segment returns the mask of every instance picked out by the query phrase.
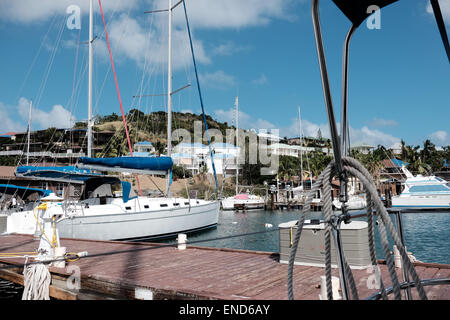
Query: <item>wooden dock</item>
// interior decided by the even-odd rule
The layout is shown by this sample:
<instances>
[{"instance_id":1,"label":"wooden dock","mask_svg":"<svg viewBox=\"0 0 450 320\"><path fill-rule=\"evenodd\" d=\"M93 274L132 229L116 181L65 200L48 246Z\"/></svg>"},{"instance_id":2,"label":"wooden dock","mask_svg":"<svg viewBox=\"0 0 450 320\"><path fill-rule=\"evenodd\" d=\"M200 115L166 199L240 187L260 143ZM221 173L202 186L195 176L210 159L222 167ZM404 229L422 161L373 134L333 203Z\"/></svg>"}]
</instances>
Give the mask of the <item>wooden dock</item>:
<instances>
[{"instance_id":1,"label":"wooden dock","mask_svg":"<svg viewBox=\"0 0 450 320\"><path fill-rule=\"evenodd\" d=\"M294 209L299 210L303 208L303 203L295 201L287 202L283 201L277 202L273 202L267 201L264 207L265 210L273 210L271 211L278 210L292 210Z\"/></svg>"},{"instance_id":2,"label":"wooden dock","mask_svg":"<svg viewBox=\"0 0 450 320\"><path fill-rule=\"evenodd\" d=\"M232 300L287 300L287 265L279 263L279 254L275 253L191 246L184 250L179 250L175 247L157 248L159 244L110 241L97 241L66 239L61 239L61 245L67 247L68 252L88 251L88 257L68 263L65 268L49 267L52 277L50 296L63 300L122 299L147 299ZM295 298L301 300L318 300L320 291L320 276L325 274L323 267L294 266L294 278ZM0 237L0 252L29 252L37 249L39 242L31 236L23 235L9 235ZM421 279L450 277L450 265L416 263L416 269ZM376 292L367 286L371 273L366 270L353 270L361 300ZM450 287L443 285L430 287L425 287L429 299L450 300ZM23 284L22 267L4 269L0 268L0 278ZM1 257L0 265L23 264L24 258L5 259ZM386 265L381 265L382 276L386 287L391 285ZM92 257L90 255L135 249L145 249L138 251ZM72 285L78 281L80 285L79 290ZM338 276L338 270L333 268L333 275ZM412 289L413 297L417 298L416 290ZM399 280L403 273L398 269Z\"/></svg>"}]
</instances>

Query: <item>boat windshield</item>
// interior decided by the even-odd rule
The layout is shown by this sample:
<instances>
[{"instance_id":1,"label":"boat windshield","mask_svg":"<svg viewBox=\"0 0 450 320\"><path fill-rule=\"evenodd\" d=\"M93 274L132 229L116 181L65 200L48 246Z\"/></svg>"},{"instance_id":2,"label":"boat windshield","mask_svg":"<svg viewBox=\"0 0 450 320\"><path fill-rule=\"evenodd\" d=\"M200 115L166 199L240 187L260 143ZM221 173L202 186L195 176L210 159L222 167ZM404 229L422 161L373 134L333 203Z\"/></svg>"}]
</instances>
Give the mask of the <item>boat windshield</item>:
<instances>
[{"instance_id":1,"label":"boat windshield","mask_svg":"<svg viewBox=\"0 0 450 320\"><path fill-rule=\"evenodd\" d=\"M449 192L449 184L447 184L447 188L445 185L427 185L417 186L413 186L410 188L410 192L416 192L420 193L427 192L440 192L445 191Z\"/></svg>"}]
</instances>

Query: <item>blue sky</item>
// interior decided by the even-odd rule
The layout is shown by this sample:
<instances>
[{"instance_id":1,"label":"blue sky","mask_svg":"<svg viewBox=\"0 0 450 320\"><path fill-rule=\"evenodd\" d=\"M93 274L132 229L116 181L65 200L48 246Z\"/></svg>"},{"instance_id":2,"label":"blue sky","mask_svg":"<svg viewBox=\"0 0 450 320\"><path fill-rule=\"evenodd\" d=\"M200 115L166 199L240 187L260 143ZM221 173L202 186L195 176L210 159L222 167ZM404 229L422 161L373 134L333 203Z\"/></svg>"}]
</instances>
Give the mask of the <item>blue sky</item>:
<instances>
[{"instance_id":1,"label":"blue sky","mask_svg":"<svg viewBox=\"0 0 450 320\"><path fill-rule=\"evenodd\" d=\"M312 26L310 0L188 0L187 5L195 46L206 112L218 120L232 123L235 95L240 97L240 126L249 129L279 129L281 136L298 136L298 106L301 107L303 132L314 137L319 127L325 137L329 134ZM349 115L352 143L363 142L375 145L382 144L388 147L402 139L409 145L417 145L429 138L437 145L450 145L450 68L428 0L402 0L382 10L380 30L370 30L364 23L354 36L350 53ZM66 127L74 120L78 121L87 119L87 45L78 43L88 39L88 0L17 0L0 2L0 115L3 119L3 131L24 131L27 123L29 100L33 99L33 130L51 126ZM121 94L125 109L137 108L145 112L165 110L165 97L132 99L135 94L160 94L166 91L167 59L167 13L143 14L146 10L167 8L167 0L103 0ZM342 45L350 23L330 0L324 0L320 5L324 38L336 117L340 119ZM200 111L182 6L178 6L174 18L174 89L193 83L191 87L174 96L174 111ZM97 1L95 0L95 34L94 97L95 113L101 115L120 112ZM80 6L82 15L81 29L70 30L66 24L69 15L65 10L71 5ZM447 28L450 24L450 0L440 0Z\"/></svg>"}]
</instances>

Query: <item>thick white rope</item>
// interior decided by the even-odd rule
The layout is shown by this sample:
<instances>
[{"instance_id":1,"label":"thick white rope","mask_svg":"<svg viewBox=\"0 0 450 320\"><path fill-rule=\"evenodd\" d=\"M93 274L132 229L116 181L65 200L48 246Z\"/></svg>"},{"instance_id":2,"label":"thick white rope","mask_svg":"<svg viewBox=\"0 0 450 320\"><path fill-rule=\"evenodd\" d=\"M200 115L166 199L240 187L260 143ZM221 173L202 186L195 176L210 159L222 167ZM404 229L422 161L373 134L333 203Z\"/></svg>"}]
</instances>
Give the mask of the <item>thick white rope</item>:
<instances>
[{"instance_id":1,"label":"thick white rope","mask_svg":"<svg viewBox=\"0 0 450 320\"><path fill-rule=\"evenodd\" d=\"M51 275L48 269L46 264L42 263L34 264L24 267L24 289L22 297L22 300L50 300L49 293L49 288L51 281Z\"/></svg>"}]
</instances>

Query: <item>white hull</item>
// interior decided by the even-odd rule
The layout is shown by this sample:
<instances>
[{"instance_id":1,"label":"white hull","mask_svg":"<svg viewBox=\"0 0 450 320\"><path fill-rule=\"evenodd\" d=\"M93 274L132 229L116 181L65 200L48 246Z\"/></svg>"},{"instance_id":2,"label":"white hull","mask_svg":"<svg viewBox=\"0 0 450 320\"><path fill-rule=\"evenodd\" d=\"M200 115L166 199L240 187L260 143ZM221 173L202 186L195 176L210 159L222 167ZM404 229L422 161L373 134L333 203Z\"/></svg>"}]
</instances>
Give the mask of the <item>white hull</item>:
<instances>
[{"instance_id":1,"label":"white hull","mask_svg":"<svg viewBox=\"0 0 450 320\"><path fill-rule=\"evenodd\" d=\"M114 240L162 237L184 232L204 229L218 225L219 202L199 200L190 200L190 207L188 199L140 198L131 200L124 204L121 199L113 199L110 203L102 205L91 203L99 199L90 199L70 208L66 209L66 213L57 222L57 229L60 237L99 240ZM36 230L36 221L33 211L15 213L8 217L7 233L17 233L34 234ZM85 208L87 203L90 208Z\"/></svg>"},{"instance_id":2,"label":"white hull","mask_svg":"<svg viewBox=\"0 0 450 320\"><path fill-rule=\"evenodd\" d=\"M414 177L403 165L402 170L406 174L407 178L404 184L404 191L398 196L392 196L392 207L405 207L428 208L450 208L450 183L441 178L434 176L423 176L419 175Z\"/></svg>"},{"instance_id":3,"label":"white hull","mask_svg":"<svg viewBox=\"0 0 450 320\"><path fill-rule=\"evenodd\" d=\"M392 207L416 207L421 208L421 207L425 208L429 207L430 208L436 207L437 208L441 207L444 208L450 208L450 195L423 195L405 196L399 195L401 196L396 196L392 197Z\"/></svg>"},{"instance_id":4,"label":"white hull","mask_svg":"<svg viewBox=\"0 0 450 320\"><path fill-rule=\"evenodd\" d=\"M234 210L235 206L236 205L240 206L243 205L248 209L257 209L264 208L264 203L265 205L264 199L241 199L227 198L222 200L222 209L225 210Z\"/></svg>"},{"instance_id":5,"label":"white hull","mask_svg":"<svg viewBox=\"0 0 450 320\"><path fill-rule=\"evenodd\" d=\"M359 196L350 196L349 200L346 203L347 209L350 210L360 210L366 208L367 204L365 197ZM339 210L341 209L342 203L337 199L333 200L333 205Z\"/></svg>"}]
</instances>

